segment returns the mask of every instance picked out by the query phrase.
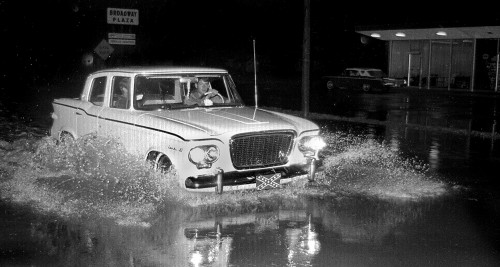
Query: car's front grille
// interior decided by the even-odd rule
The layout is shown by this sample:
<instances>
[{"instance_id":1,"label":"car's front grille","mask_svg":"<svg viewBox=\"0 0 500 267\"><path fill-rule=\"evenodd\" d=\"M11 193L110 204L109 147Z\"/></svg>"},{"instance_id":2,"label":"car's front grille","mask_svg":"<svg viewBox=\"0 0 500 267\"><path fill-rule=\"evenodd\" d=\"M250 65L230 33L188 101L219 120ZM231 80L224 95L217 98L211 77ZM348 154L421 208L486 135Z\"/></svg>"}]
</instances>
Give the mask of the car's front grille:
<instances>
[{"instance_id":1,"label":"car's front grille","mask_svg":"<svg viewBox=\"0 0 500 267\"><path fill-rule=\"evenodd\" d=\"M234 166L237 169L244 169L266 167L279 165L287 163L288 159L293 143L294 136L293 132L265 132L261 133L247 134L234 136L230 143L231 158Z\"/></svg>"}]
</instances>

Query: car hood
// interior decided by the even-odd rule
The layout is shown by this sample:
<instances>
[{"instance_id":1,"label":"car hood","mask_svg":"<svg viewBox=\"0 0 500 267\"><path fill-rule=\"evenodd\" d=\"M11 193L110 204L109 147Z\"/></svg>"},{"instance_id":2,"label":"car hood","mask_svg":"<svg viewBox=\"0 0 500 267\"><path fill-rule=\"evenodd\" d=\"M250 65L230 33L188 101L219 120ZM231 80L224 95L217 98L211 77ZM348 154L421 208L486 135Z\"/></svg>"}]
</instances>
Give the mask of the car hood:
<instances>
[{"instance_id":1,"label":"car hood","mask_svg":"<svg viewBox=\"0 0 500 267\"><path fill-rule=\"evenodd\" d=\"M319 130L319 127L314 123L308 120L294 116L252 107L234 107L226 108L198 108L186 110L164 110L149 112L140 115L136 124L150 128L166 131L186 140L199 139L207 138L228 133L235 134L247 132L283 130L290 130L294 131L299 135L305 131Z\"/></svg>"}]
</instances>

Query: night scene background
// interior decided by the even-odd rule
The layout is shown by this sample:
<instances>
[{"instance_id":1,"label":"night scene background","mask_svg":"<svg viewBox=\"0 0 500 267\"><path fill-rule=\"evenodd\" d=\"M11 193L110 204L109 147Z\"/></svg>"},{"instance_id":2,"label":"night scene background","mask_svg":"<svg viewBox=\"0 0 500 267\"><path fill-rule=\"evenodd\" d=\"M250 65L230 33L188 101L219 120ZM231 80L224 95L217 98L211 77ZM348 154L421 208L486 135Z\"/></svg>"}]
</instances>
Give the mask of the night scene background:
<instances>
[{"instance_id":1,"label":"night scene background","mask_svg":"<svg viewBox=\"0 0 500 267\"><path fill-rule=\"evenodd\" d=\"M0 26L2 50L0 69L0 256L0 266L456 266L500 266L500 184L498 178L500 159L499 129L500 99L497 92L473 92L411 87L393 88L385 92L339 90L329 94L320 77L338 73L346 67L373 67L388 71L387 43L355 33L358 27L389 29L456 27L500 25L500 19L494 2L476 1L463 3L409 2L310 1L310 89L312 98L310 120L317 124L328 145L322 152L316 183L306 183L275 190L205 194L186 192L164 182L173 175L155 172L113 142L92 136L67 143L57 141L50 137L52 102L54 98L79 96L87 75L96 70L121 66L200 66L224 68L230 72L247 106L254 104L253 43L255 39L260 108L301 116L302 64L304 32L304 0L226 0L220 1L158 0L80 0L12 1L0 0ZM108 33L134 33L136 45L113 45L114 52L104 60L94 51L102 40L108 40ZM107 24L107 8L139 9L139 26ZM106 162L109 168L101 168L101 162Z\"/></svg>"},{"instance_id":2,"label":"night scene background","mask_svg":"<svg viewBox=\"0 0 500 267\"><path fill-rule=\"evenodd\" d=\"M1 87L2 95L14 96L25 91L62 83L81 83L87 74L97 69L108 67L131 65L200 65L226 68L238 79L253 80L253 40L255 40L258 65L259 83L264 83L270 79L297 80L300 85L304 28L304 1L247 1L243 0L221 1L129 1L55 0L26 2L12 1L0 1L3 50L4 54L1 67ZM397 28L483 25L496 23L497 17L489 14L483 5L451 12L447 7L434 5L430 8L424 5L405 9L402 5L345 3L341 6L327 1L311 0L310 7L311 78L313 83L320 76L339 72L347 66L387 68L386 44L382 41L360 36L354 29L360 26L372 26L384 28ZM114 51L106 60L102 60L93 50L110 32L121 33L135 33L137 45L113 45ZM108 7L139 10L139 25L126 25L106 24L106 11ZM87 66L83 61L86 55L93 55L93 64Z\"/></svg>"}]
</instances>

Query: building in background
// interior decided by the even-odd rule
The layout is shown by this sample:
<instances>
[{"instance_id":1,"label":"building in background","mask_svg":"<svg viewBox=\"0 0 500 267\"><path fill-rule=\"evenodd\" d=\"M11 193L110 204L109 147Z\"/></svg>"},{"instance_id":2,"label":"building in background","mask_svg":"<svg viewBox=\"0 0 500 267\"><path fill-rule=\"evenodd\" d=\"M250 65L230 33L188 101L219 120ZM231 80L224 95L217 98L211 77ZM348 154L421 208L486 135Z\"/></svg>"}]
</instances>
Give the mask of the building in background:
<instances>
[{"instance_id":1,"label":"building in background","mask_svg":"<svg viewBox=\"0 0 500 267\"><path fill-rule=\"evenodd\" d=\"M388 54L388 76L408 79L410 86L426 89L440 89L472 91L481 91L500 92L499 85L499 68L500 26L477 26L473 27L433 28L409 29L389 29L358 27L356 32L365 36L382 40L387 42Z\"/></svg>"}]
</instances>

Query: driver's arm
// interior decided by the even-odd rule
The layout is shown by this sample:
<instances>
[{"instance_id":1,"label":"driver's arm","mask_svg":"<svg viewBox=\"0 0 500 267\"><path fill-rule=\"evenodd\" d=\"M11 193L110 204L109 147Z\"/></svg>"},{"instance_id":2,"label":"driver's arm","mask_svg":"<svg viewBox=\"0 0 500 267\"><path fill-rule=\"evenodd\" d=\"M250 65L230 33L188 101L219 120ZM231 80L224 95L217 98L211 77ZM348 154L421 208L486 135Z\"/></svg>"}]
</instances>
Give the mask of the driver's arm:
<instances>
[{"instance_id":1,"label":"driver's arm","mask_svg":"<svg viewBox=\"0 0 500 267\"><path fill-rule=\"evenodd\" d=\"M210 88L207 92L206 94L212 94L210 95L214 96L219 93L218 92L216 89L214 89Z\"/></svg>"},{"instance_id":2,"label":"driver's arm","mask_svg":"<svg viewBox=\"0 0 500 267\"><path fill-rule=\"evenodd\" d=\"M216 89L212 89L208 92L208 98L214 102L212 103L226 103L228 101L227 98L223 97Z\"/></svg>"},{"instance_id":3,"label":"driver's arm","mask_svg":"<svg viewBox=\"0 0 500 267\"><path fill-rule=\"evenodd\" d=\"M192 94L190 94L188 98L187 96L184 101L184 104L189 105L194 105L196 104L201 105L202 101L203 103L203 98L199 99L197 98Z\"/></svg>"}]
</instances>

